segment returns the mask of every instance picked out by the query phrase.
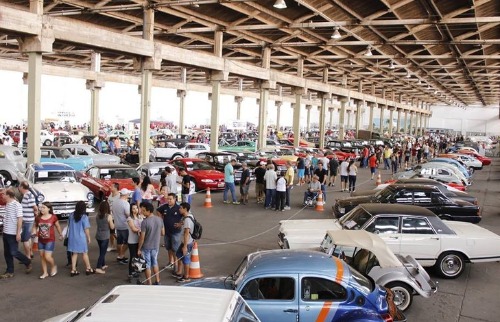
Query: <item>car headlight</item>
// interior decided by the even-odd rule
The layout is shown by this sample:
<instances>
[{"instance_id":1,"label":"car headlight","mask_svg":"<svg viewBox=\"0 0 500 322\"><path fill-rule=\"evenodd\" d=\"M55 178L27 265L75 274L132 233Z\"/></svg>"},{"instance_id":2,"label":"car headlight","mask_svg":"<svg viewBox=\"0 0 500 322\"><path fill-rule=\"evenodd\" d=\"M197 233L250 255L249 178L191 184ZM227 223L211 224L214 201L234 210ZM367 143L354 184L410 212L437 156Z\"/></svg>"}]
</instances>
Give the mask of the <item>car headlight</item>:
<instances>
[{"instance_id":1,"label":"car headlight","mask_svg":"<svg viewBox=\"0 0 500 322\"><path fill-rule=\"evenodd\" d=\"M89 201L93 201L94 199L94 194L91 192L90 191L87 195L87 200Z\"/></svg>"},{"instance_id":2,"label":"car headlight","mask_svg":"<svg viewBox=\"0 0 500 322\"><path fill-rule=\"evenodd\" d=\"M215 182L211 179L202 179L201 182L208 183L212 183Z\"/></svg>"},{"instance_id":3,"label":"car headlight","mask_svg":"<svg viewBox=\"0 0 500 322\"><path fill-rule=\"evenodd\" d=\"M45 201L45 196L41 193L39 193L38 196L38 202L41 203Z\"/></svg>"}]
</instances>

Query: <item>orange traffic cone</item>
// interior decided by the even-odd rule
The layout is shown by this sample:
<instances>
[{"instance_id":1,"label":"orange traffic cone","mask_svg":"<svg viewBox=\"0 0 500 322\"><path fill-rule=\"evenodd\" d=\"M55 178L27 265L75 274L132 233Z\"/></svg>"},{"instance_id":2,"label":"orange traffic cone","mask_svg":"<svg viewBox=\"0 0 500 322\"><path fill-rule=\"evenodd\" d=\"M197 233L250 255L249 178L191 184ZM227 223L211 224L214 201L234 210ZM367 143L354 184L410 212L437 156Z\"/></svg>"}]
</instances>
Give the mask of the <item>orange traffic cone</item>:
<instances>
[{"instance_id":1,"label":"orange traffic cone","mask_svg":"<svg viewBox=\"0 0 500 322\"><path fill-rule=\"evenodd\" d=\"M322 193L319 193L318 198L317 196L317 201L315 209L316 211L320 211L320 212L324 211L324 205Z\"/></svg>"},{"instance_id":2,"label":"orange traffic cone","mask_svg":"<svg viewBox=\"0 0 500 322\"><path fill-rule=\"evenodd\" d=\"M203 207L207 208L211 208L212 206L210 190L210 188L207 188L205 200L204 205Z\"/></svg>"},{"instance_id":3,"label":"orange traffic cone","mask_svg":"<svg viewBox=\"0 0 500 322\"><path fill-rule=\"evenodd\" d=\"M34 252L38 251L38 238L37 236L33 238L32 243L32 251Z\"/></svg>"},{"instance_id":4,"label":"orange traffic cone","mask_svg":"<svg viewBox=\"0 0 500 322\"><path fill-rule=\"evenodd\" d=\"M381 179L381 175L379 170L378 175L376 181L376 186L380 185L382 183Z\"/></svg>"},{"instance_id":5,"label":"orange traffic cone","mask_svg":"<svg viewBox=\"0 0 500 322\"><path fill-rule=\"evenodd\" d=\"M191 262L189 272L189 277L195 279L202 278L203 276L202 271L201 273L200 263L199 259L197 242L195 241L192 249L191 256Z\"/></svg>"}]
</instances>

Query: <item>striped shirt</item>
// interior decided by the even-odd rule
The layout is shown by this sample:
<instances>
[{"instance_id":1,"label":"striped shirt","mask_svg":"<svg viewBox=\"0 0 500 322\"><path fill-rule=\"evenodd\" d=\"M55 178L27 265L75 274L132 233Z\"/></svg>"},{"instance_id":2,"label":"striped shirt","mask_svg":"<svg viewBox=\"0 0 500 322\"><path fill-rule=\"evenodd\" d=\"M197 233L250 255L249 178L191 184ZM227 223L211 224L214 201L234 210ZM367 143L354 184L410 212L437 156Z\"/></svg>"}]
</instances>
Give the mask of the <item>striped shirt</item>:
<instances>
[{"instance_id":1,"label":"striped shirt","mask_svg":"<svg viewBox=\"0 0 500 322\"><path fill-rule=\"evenodd\" d=\"M35 197L32 192L28 191L23 195L23 197L21 203L22 206L23 220L24 223L31 223L35 221L35 216L34 212L33 207L36 206L36 201Z\"/></svg>"},{"instance_id":2,"label":"striped shirt","mask_svg":"<svg viewBox=\"0 0 500 322\"><path fill-rule=\"evenodd\" d=\"M17 222L18 218L23 216L21 204L16 200L14 200L6 204L5 209L4 226L3 230L4 234L15 235L17 234Z\"/></svg>"}]
</instances>

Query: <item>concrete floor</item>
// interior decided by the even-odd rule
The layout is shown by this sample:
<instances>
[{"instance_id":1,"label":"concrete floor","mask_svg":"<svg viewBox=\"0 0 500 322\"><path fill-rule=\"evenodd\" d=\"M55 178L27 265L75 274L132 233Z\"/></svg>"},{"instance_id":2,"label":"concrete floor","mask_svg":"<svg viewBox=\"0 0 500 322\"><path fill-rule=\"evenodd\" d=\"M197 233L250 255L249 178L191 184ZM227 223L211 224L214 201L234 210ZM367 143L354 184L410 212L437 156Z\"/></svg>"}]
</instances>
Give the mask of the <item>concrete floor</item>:
<instances>
[{"instance_id":1,"label":"concrete floor","mask_svg":"<svg viewBox=\"0 0 500 322\"><path fill-rule=\"evenodd\" d=\"M247 253L262 249L277 249L277 225L280 220L289 219L322 218L332 218L330 210L334 199L346 197L347 193L340 193L336 187L329 189L326 211L322 213L309 209L300 209L304 187L295 187L292 192L292 211L274 212L264 209L253 201L248 205L222 205L222 193L212 193L213 208L203 208L204 194L196 195L193 202L193 213L203 225L204 231L199 250L201 267L205 276L227 275L233 272L241 260ZM69 277L69 269L65 268L65 250L61 242L57 242L55 254L56 262L59 263L59 273L56 277L39 280L40 270L39 258L35 257L33 273L25 275L22 266L16 263L16 277L6 280L0 280L0 290L3 296L0 302L0 321L40 321L59 314L88 306L115 286L126 283L127 266L118 264L114 259L117 253L108 253L107 259L110 267L105 275L81 276ZM416 297L413 306L406 313L409 321L492 321L500 321L500 308L498 297L500 293L497 288L500 283L500 265L496 263L468 265L466 272L457 280L444 280L431 275L439 284L438 293L431 299ZM499 200L500 159L496 159L493 164L475 174L474 183L469 192L477 197L483 210L483 219L480 225L500 235L500 198ZM368 169L360 169L357 190L368 190L374 186L374 181L369 181ZM176 285L169 269L161 272L162 285ZM97 243L92 239L89 253L93 267L97 259ZM160 260L162 267L167 264L166 250L162 250ZM0 256L0 272L5 270L4 260ZM383 180L388 179L390 174L382 170ZM0 242L0 254L3 253L3 246ZM90 235L94 236L94 226ZM94 218L90 222L95 226Z\"/></svg>"}]
</instances>

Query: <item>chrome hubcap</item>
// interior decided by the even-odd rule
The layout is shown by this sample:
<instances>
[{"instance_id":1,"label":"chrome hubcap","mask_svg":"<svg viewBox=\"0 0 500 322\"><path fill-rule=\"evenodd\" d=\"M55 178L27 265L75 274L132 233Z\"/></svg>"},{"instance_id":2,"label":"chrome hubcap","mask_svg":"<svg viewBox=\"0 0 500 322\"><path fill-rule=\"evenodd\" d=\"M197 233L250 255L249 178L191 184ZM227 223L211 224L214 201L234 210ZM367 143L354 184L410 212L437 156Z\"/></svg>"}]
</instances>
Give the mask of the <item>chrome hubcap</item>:
<instances>
[{"instance_id":1,"label":"chrome hubcap","mask_svg":"<svg viewBox=\"0 0 500 322\"><path fill-rule=\"evenodd\" d=\"M461 271L462 266L462 262L459 257L458 257L454 255L447 255L443 260L442 265L442 269L445 274L450 275L454 275Z\"/></svg>"}]
</instances>

